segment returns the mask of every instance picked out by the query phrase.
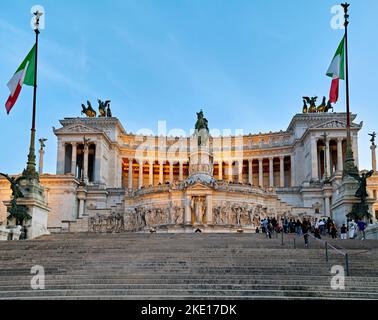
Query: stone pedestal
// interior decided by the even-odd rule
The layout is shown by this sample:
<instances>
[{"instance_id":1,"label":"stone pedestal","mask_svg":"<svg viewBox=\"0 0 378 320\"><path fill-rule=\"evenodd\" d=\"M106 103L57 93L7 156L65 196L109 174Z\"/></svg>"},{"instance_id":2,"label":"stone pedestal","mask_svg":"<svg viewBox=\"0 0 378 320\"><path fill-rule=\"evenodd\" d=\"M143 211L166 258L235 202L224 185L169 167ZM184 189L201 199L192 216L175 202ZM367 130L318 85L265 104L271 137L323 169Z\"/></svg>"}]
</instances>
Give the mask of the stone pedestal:
<instances>
[{"instance_id":1,"label":"stone pedestal","mask_svg":"<svg viewBox=\"0 0 378 320\"><path fill-rule=\"evenodd\" d=\"M354 196L358 187L358 182L351 177L347 177L343 179L340 185L336 190L334 196L333 203L331 208L333 215L333 219L336 223L338 225L346 224L347 220L346 215L350 213L354 204L359 203L361 200Z\"/></svg>"},{"instance_id":2,"label":"stone pedestal","mask_svg":"<svg viewBox=\"0 0 378 320\"><path fill-rule=\"evenodd\" d=\"M366 239L369 240L378 240L378 224L376 223L377 224L368 225L368 226L365 231Z\"/></svg>"},{"instance_id":3,"label":"stone pedestal","mask_svg":"<svg viewBox=\"0 0 378 320\"><path fill-rule=\"evenodd\" d=\"M47 202L45 197L44 188L37 180L31 179L27 179L25 180L21 180L20 183L24 197L18 199L17 204L26 206L28 208L28 212L32 219L26 222L27 234L27 239L33 239L45 235L50 234L47 228L48 222L48 213L50 212L50 208L47 206Z\"/></svg>"}]
</instances>

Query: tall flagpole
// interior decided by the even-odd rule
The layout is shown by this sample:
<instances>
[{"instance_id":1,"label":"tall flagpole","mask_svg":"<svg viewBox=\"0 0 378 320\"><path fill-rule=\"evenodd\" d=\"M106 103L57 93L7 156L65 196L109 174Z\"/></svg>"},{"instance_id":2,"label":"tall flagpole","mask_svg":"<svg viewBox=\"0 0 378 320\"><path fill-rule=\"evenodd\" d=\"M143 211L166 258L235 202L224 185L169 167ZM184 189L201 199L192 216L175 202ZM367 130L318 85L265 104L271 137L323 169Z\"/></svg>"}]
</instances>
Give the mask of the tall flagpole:
<instances>
[{"instance_id":1,"label":"tall flagpole","mask_svg":"<svg viewBox=\"0 0 378 320\"><path fill-rule=\"evenodd\" d=\"M344 21L345 33L345 62L346 66L345 69L346 91L346 102L347 124L347 139L346 158L344 168L344 177L349 175L351 173L358 173L358 170L355 165L352 147L351 134L351 123L350 110L349 87L349 75L348 52L348 32L349 18L348 9L350 4L346 3L340 4L344 9L344 15L345 23Z\"/></svg>"},{"instance_id":2,"label":"tall flagpole","mask_svg":"<svg viewBox=\"0 0 378 320\"><path fill-rule=\"evenodd\" d=\"M38 57L38 38L40 33L39 28L39 23L40 17L44 14L38 11L34 13L36 21L35 22L34 29L36 37L35 48L35 59L34 82L33 105L32 122L31 135L29 151L28 157L27 168L24 170L23 175L26 178L39 180L39 176L36 167L35 143L36 124L36 108L37 86L37 73L38 67L37 69Z\"/></svg>"}]
</instances>

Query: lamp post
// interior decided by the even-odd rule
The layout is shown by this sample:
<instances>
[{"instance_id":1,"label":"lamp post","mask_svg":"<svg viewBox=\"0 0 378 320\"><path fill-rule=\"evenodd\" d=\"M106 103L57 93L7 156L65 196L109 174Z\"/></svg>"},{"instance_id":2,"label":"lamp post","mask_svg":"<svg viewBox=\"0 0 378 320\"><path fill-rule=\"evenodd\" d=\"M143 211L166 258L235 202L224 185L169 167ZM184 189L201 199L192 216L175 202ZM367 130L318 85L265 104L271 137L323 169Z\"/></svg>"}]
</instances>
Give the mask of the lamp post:
<instances>
[{"instance_id":1,"label":"lamp post","mask_svg":"<svg viewBox=\"0 0 378 320\"><path fill-rule=\"evenodd\" d=\"M35 140L36 126L35 124L36 120L36 108L37 86L37 73L38 51L38 38L40 33L39 28L39 24L40 18L44 13L37 11L34 13L35 19L34 30L36 35L35 46L35 59L34 82L33 105L31 134L27 166L22 175L26 178L32 180L39 180L39 176L36 170Z\"/></svg>"}]
</instances>

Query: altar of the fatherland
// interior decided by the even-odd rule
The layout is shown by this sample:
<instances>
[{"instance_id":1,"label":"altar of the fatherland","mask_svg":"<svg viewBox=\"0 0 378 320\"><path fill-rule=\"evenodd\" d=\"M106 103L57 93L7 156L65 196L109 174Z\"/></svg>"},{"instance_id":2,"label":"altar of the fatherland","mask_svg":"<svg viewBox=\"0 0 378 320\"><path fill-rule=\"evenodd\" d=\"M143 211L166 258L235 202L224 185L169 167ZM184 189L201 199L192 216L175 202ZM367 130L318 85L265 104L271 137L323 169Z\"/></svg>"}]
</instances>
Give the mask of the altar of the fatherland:
<instances>
[{"instance_id":1,"label":"altar of the fatherland","mask_svg":"<svg viewBox=\"0 0 378 320\"><path fill-rule=\"evenodd\" d=\"M254 232L263 217L298 219L329 216L339 224L346 222L338 189L341 183L346 150L346 113L308 113L295 115L286 129L279 132L226 136L209 134L199 143L201 137L198 132L186 137L157 136L145 136L128 133L116 117L88 117L66 118L60 121L62 127L53 129L57 139L57 165L56 174L40 174L48 209L47 232L151 232L193 232L198 229L204 232ZM6 207L3 203L11 198L8 180L0 179L0 221L6 221ZM352 115L351 135L354 158L358 166L358 134L363 124L355 123L356 115ZM376 203L370 211L378 210Z\"/></svg>"}]
</instances>

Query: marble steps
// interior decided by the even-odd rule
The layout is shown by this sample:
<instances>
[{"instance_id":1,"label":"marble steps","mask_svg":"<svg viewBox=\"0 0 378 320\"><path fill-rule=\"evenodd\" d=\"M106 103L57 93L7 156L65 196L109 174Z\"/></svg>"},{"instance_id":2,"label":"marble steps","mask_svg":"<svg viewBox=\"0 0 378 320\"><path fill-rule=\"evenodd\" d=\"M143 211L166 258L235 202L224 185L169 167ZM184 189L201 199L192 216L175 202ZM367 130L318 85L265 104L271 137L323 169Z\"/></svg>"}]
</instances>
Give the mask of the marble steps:
<instances>
[{"instance_id":1,"label":"marble steps","mask_svg":"<svg viewBox=\"0 0 378 320\"><path fill-rule=\"evenodd\" d=\"M326 265L323 247L295 250L290 247L282 247L279 239L267 239L260 235L191 235L107 234L68 234L66 235L51 235L35 241L0 243L0 299L148 299L205 299L209 298L222 299L259 299L263 298L282 299L337 299L378 299L378 251L372 242L348 241L342 243L350 255L350 268L352 276L345 279L346 291L333 291L330 285L331 275ZM30 289L30 268L36 264L44 266L46 277L46 290L36 291ZM330 264L344 264L343 256L334 255L330 252Z\"/></svg>"},{"instance_id":2,"label":"marble steps","mask_svg":"<svg viewBox=\"0 0 378 320\"><path fill-rule=\"evenodd\" d=\"M310 298L337 299L378 299L378 293L359 291L355 292L345 291L334 291L329 289L324 291L309 288L304 290L290 290L285 288L279 289L267 289L245 290L239 289L235 290L195 289L188 290L171 288L166 290L162 289L116 289L112 288L108 289L91 289L49 290L34 290L12 291L0 291L0 299L21 299L19 298L34 299L38 298L47 299L66 299L86 298L90 299L101 298L130 299L130 298L147 300L148 299L202 299L206 298L223 299L229 299L233 298L237 299L271 297L278 298L296 299L298 297L307 299Z\"/></svg>"}]
</instances>

